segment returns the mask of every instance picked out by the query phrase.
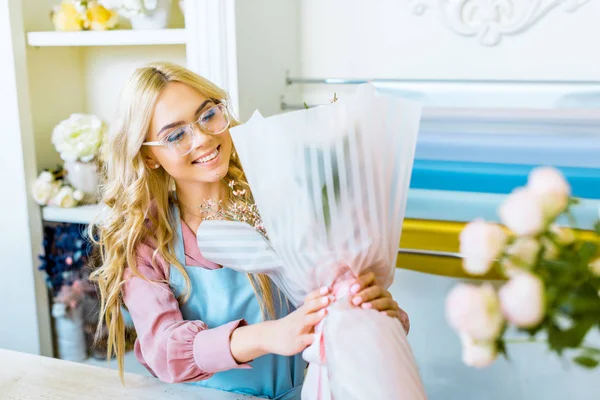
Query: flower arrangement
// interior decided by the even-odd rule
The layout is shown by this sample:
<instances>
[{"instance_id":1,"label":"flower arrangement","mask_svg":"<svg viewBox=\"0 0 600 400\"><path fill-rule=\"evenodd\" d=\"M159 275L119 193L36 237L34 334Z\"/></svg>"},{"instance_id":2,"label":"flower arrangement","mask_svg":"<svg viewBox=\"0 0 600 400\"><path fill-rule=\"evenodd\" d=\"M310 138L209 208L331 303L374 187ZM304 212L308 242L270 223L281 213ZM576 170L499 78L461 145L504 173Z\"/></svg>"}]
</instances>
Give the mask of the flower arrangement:
<instances>
[{"instance_id":1,"label":"flower arrangement","mask_svg":"<svg viewBox=\"0 0 600 400\"><path fill-rule=\"evenodd\" d=\"M569 349L575 352L574 362L584 367L593 368L600 363L600 350L584 342L589 331L600 328L600 257L597 237L600 233L600 221L595 226L594 240L584 240L577 237L570 228L557 226L556 220L564 214L574 223L571 208L578 201L570 196L570 186L560 172L551 167L542 167L533 170L529 176L527 185L513 191L499 209L500 220L512 233L508 233L498 225L478 220L470 222L460 234L460 246L464 270L471 275L484 275L494 268L508 280L498 291L489 283L478 286L464 283L453 288L447 297L446 310L449 323L459 334L463 349L463 360L468 366L485 367L493 363L499 354L507 355L506 344L523 340L504 338L509 327L527 334L525 341L546 342L551 351L561 355Z\"/></svg>"},{"instance_id":2,"label":"flower arrangement","mask_svg":"<svg viewBox=\"0 0 600 400\"><path fill-rule=\"evenodd\" d=\"M41 263L38 270L45 271L47 283L51 291L53 297L58 298L64 285L71 286L75 282L79 280L85 279L87 263L92 250L91 243L84 238L85 233L85 225L75 224L59 224L54 226L50 225L44 226L43 254L39 256ZM67 299L69 293L64 293L62 298Z\"/></svg>"},{"instance_id":3,"label":"flower arrangement","mask_svg":"<svg viewBox=\"0 0 600 400\"><path fill-rule=\"evenodd\" d=\"M81 190L75 189L71 186L64 183L64 178L65 174L63 168L59 168L55 170L43 170L35 181L32 188L33 197L37 204L44 206L53 206L66 208L75 207L83 200L85 195Z\"/></svg>"},{"instance_id":4,"label":"flower arrangement","mask_svg":"<svg viewBox=\"0 0 600 400\"><path fill-rule=\"evenodd\" d=\"M52 310L52 317L58 318L72 315L75 309L77 309L84 299L86 295L86 292L84 288L85 282L79 279L75 279L70 285L63 285L58 294L54 299Z\"/></svg>"},{"instance_id":5,"label":"flower arrangement","mask_svg":"<svg viewBox=\"0 0 600 400\"><path fill-rule=\"evenodd\" d=\"M96 115L82 114L72 114L69 118L60 122L54 129L52 133L52 142L55 147L56 151L60 153L60 157L65 161L76 161L89 162L95 158L100 148L106 130L106 126Z\"/></svg>"},{"instance_id":6,"label":"flower arrangement","mask_svg":"<svg viewBox=\"0 0 600 400\"><path fill-rule=\"evenodd\" d=\"M115 28L118 23L119 17L116 12L106 8L97 1L93 0L86 1L84 0L63 0L51 13L52 22L56 30L61 31L75 31L90 30L101 31Z\"/></svg>"},{"instance_id":7,"label":"flower arrangement","mask_svg":"<svg viewBox=\"0 0 600 400\"><path fill-rule=\"evenodd\" d=\"M206 200L199 206L201 212L206 220L231 220L246 223L250 225L264 237L268 239L268 237L256 205L247 201L243 197L246 193L246 189L236 189L236 184L232 179L228 184L232 194L233 203L231 207L226 208L222 206L222 201L215 203L212 199Z\"/></svg>"}]
</instances>

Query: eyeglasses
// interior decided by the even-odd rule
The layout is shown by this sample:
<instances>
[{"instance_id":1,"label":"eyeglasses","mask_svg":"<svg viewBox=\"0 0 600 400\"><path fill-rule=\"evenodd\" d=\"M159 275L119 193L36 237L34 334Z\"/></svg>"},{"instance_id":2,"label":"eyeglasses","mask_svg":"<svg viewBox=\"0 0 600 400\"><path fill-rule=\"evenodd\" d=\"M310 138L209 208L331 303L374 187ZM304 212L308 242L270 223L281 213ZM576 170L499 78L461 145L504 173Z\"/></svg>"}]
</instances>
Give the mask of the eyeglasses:
<instances>
[{"instance_id":1,"label":"eyeglasses","mask_svg":"<svg viewBox=\"0 0 600 400\"><path fill-rule=\"evenodd\" d=\"M192 152L196 145L196 133L194 129L194 125L198 125L203 132L214 135L217 135L225 131L230 126L230 118L226 106L222 104L217 104L201 114L198 120L185 126L178 127L167 133L165 137L159 141L147 142L142 143L142 145L149 146L163 146L169 149L173 149L179 156L184 156Z\"/></svg>"}]
</instances>

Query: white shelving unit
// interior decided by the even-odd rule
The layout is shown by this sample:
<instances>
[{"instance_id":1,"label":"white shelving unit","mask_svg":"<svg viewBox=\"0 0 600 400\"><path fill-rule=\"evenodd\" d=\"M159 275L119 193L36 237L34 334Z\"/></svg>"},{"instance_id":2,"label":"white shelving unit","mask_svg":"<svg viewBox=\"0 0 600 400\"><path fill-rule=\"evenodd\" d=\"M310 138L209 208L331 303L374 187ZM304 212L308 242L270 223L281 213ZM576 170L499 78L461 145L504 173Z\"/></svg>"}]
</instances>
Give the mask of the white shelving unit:
<instances>
[{"instance_id":1,"label":"white shelving unit","mask_svg":"<svg viewBox=\"0 0 600 400\"><path fill-rule=\"evenodd\" d=\"M50 207L50 206L42 208L42 217L45 221L52 222L79 223L82 224L88 224L94 220L98 215L99 217L103 208L101 204L94 204L92 205L86 205L70 208Z\"/></svg>"},{"instance_id":2,"label":"white shelving unit","mask_svg":"<svg viewBox=\"0 0 600 400\"><path fill-rule=\"evenodd\" d=\"M31 32L27 33L27 45L34 47L55 47L78 46L138 46L187 44L187 38L185 29L178 29L148 30L122 30L100 31L62 32L53 31Z\"/></svg>"}]
</instances>

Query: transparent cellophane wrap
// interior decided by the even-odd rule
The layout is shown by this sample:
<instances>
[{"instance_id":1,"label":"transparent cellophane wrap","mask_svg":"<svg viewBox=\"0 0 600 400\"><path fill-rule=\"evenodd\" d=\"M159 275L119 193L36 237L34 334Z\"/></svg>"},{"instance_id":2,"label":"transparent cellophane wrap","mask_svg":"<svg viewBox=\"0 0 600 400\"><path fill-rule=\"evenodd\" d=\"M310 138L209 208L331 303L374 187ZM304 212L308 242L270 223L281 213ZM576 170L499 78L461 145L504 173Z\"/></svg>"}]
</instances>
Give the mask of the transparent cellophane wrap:
<instances>
[{"instance_id":1,"label":"transparent cellophane wrap","mask_svg":"<svg viewBox=\"0 0 600 400\"><path fill-rule=\"evenodd\" d=\"M326 317L316 328L316 341L302 353L309 365L302 395L305 400L359 400L424 399L425 395L415 362L403 328L398 320L376 311L354 307L350 302L349 288L355 277L367 270L374 271L379 285L387 289L393 281L420 119L421 106L405 100L377 94L371 85L360 85L355 94L328 105L263 118L257 111L247 123L231 129L232 137L268 235L268 240L248 225L233 221L204 221L198 232L198 242L204 257L228 267L245 272L268 274L294 306L299 307L308 293L323 286L331 287L334 298Z\"/></svg>"}]
</instances>

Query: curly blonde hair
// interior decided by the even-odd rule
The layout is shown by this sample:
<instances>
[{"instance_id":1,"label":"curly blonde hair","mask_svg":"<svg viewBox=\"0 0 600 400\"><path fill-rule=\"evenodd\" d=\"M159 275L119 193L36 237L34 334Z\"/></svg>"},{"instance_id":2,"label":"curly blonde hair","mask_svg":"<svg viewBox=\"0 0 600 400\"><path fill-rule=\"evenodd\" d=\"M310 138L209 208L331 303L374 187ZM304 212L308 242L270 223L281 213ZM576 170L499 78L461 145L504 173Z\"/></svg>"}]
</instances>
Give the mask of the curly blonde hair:
<instances>
[{"instance_id":1,"label":"curly blonde hair","mask_svg":"<svg viewBox=\"0 0 600 400\"><path fill-rule=\"evenodd\" d=\"M98 285L100 296L100 314L97 333L105 323L108 332L107 349L107 359L116 354L122 381L125 346L125 325L121 311L123 305L121 290L124 280L124 272L127 266L137 276L144 279L137 267L136 247L142 242L151 240L156 249L153 254L152 263L159 257L179 270L186 279L186 295L179 301L186 301L191 289L189 277L174 255L173 241L175 233L171 224L172 218L169 205L173 200L170 191L174 184L170 175L162 169L152 170L145 165L141 149L147 133L155 105L162 90L171 82L180 82L196 90L207 98L227 103L227 93L208 80L178 65L164 62L157 62L136 70L122 92L117 117L103 146L104 171L106 182L102 189L103 201L108 207L108 214L98 218L91 226L90 237L101 249L101 266L91 273L90 279ZM271 282L268 277L261 275L248 275L259 302L264 318L274 317L275 312ZM239 159L233 153L224 182L234 181L238 187L245 189L245 201L252 201L252 195ZM152 227L152 237L148 237L145 225L149 222ZM232 120L232 127L238 124L237 120Z\"/></svg>"}]
</instances>

